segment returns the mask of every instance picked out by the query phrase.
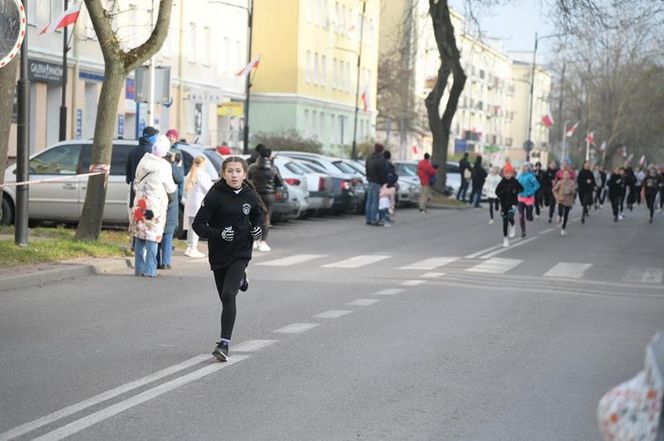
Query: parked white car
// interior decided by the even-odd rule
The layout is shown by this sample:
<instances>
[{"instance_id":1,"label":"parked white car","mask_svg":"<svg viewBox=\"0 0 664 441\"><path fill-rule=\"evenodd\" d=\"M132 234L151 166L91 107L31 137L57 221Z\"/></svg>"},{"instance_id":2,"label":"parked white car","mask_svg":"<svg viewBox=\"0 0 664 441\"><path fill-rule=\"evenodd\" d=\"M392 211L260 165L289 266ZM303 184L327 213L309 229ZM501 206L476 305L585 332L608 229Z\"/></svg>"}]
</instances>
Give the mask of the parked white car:
<instances>
[{"instance_id":1,"label":"parked white car","mask_svg":"<svg viewBox=\"0 0 664 441\"><path fill-rule=\"evenodd\" d=\"M277 168L284 183L287 186L289 195L291 200L296 200L299 204L299 211L296 217L299 218L303 217L307 214L310 207L309 200L308 182L304 173L297 173L297 168L289 166L293 161L288 158L276 156L273 162L274 166Z\"/></svg>"}]
</instances>

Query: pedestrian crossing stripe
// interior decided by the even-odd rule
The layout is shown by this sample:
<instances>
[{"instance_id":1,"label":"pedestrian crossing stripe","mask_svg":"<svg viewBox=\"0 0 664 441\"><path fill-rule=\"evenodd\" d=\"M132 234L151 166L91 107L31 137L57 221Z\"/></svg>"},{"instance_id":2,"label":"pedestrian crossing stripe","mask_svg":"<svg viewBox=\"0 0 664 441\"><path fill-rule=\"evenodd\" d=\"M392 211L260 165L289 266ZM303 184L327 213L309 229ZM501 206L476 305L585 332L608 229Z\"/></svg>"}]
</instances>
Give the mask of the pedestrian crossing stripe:
<instances>
[{"instance_id":1,"label":"pedestrian crossing stripe","mask_svg":"<svg viewBox=\"0 0 664 441\"><path fill-rule=\"evenodd\" d=\"M502 274L514 268L524 261L519 259L497 258L491 258L473 267L467 269L467 271L472 272L486 273L497 274Z\"/></svg>"},{"instance_id":2,"label":"pedestrian crossing stripe","mask_svg":"<svg viewBox=\"0 0 664 441\"><path fill-rule=\"evenodd\" d=\"M656 284L661 284L664 274L662 270L655 268L648 268L630 267L627 274L621 280L622 282L631 283Z\"/></svg>"},{"instance_id":3,"label":"pedestrian crossing stripe","mask_svg":"<svg viewBox=\"0 0 664 441\"><path fill-rule=\"evenodd\" d=\"M328 255L314 254L298 254L283 258L257 263L257 265L268 266L289 266L299 264L316 259L322 258Z\"/></svg>"},{"instance_id":4,"label":"pedestrian crossing stripe","mask_svg":"<svg viewBox=\"0 0 664 441\"><path fill-rule=\"evenodd\" d=\"M404 270L421 270L425 271L432 270L459 260L459 257L432 257L416 262L410 264L405 266L400 267L399 269Z\"/></svg>"},{"instance_id":5,"label":"pedestrian crossing stripe","mask_svg":"<svg viewBox=\"0 0 664 441\"><path fill-rule=\"evenodd\" d=\"M322 266L328 268L356 268L379 262L383 260L388 259L392 256L389 255L361 255L333 263Z\"/></svg>"},{"instance_id":6,"label":"pedestrian crossing stripe","mask_svg":"<svg viewBox=\"0 0 664 441\"><path fill-rule=\"evenodd\" d=\"M565 262L559 262L553 267L544 274L545 277L553 277L576 278L582 278L584 274L592 265L587 263Z\"/></svg>"}]
</instances>

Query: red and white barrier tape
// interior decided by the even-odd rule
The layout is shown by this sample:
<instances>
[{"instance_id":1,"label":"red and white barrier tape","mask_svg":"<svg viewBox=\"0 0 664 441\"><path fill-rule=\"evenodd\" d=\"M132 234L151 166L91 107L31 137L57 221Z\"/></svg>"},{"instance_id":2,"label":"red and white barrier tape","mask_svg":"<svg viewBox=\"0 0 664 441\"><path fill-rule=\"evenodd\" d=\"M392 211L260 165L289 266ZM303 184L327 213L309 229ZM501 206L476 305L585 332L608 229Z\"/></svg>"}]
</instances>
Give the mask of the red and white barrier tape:
<instances>
[{"instance_id":1,"label":"red and white barrier tape","mask_svg":"<svg viewBox=\"0 0 664 441\"><path fill-rule=\"evenodd\" d=\"M98 165L91 165L89 173L69 175L61 177L41 179L18 182L12 182L0 184L0 188L5 187L16 187L26 185L46 183L53 182L59 182L73 179L98 175L108 174L110 171L110 166L106 164L102 164Z\"/></svg>"}]
</instances>

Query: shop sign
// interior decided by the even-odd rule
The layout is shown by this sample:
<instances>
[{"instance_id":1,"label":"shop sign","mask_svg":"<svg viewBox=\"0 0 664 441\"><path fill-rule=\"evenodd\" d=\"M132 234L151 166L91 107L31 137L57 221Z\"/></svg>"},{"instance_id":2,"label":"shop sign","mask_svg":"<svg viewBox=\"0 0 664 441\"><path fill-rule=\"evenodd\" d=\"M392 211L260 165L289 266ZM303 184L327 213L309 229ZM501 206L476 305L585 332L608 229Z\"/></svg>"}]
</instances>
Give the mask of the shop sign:
<instances>
[{"instance_id":1,"label":"shop sign","mask_svg":"<svg viewBox=\"0 0 664 441\"><path fill-rule=\"evenodd\" d=\"M240 102L228 102L217 106L217 116L241 117L243 115L244 107L244 103Z\"/></svg>"},{"instance_id":2,"label":"shop sign","mask_svg":"<svg viewBox=\"0 0 664 441\"><path fill-rule=\"evenodd\" d=\"M62 65L28 59L28 77L30 82L44 82L52 84L61 84L63 76L63 70Z\"/></svg>"}]
</instances>

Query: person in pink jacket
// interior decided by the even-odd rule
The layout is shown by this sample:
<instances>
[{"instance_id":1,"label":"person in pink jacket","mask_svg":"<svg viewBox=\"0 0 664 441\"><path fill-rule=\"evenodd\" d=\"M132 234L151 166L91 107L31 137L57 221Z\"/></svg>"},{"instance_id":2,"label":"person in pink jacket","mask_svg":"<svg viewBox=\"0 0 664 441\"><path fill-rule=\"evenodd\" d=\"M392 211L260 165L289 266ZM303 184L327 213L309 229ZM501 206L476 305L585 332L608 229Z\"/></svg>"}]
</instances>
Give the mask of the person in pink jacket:
<instances>
[{"instance_id":1,"label":"person in pink jacket","mask_svg":"<svg viewBox=\"0 0 664 441\"><path fill-rule=\"evenodd\" d=\"M436 168L430 163L430 154L426 153L424 155L424 159L420 160L417 167L417 174L420 180L421 185L421 189L419 201L419 212L427 212L426 205L430 197L430 188L432 181L436 174Z\"/></svg>"},{"instance_id":2,"label":"person in pink jacket","mask_svg":"<svg viewBox=\"0 0 664 441\"><path fill-rule=\"evenodd\" d=\"M396 194L396 189L394 185L395 184L387 183L382 186L380 191L379 198L379 220L384 223L384 226L390 226L393 222L390 216L394 213Z\"/></svg>"}]
</instances>

